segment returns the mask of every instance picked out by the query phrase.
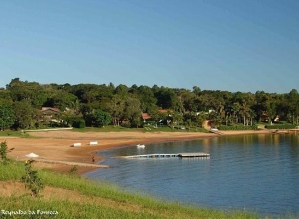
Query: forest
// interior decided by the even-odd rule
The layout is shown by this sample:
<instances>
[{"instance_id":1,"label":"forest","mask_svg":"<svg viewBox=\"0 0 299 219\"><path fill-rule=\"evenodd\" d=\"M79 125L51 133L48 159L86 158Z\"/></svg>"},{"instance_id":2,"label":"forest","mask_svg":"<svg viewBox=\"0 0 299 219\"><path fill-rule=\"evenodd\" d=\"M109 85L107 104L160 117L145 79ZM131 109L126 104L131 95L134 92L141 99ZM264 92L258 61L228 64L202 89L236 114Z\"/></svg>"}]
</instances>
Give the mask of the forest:
<instances>
[{"instance_id":1,"label":"forest","mask_svg":"<svg viewBox=\"0 0 299 219\"><path fill-rule=\"evenodd\" d=\"M213 127L219 127L223 129L230 129L230 127L251 128L263 122L268 127L283 124L287 127L295 127L299 121L299 95L297 90L293 89L288 93L281 94L258 91L254 93L246 92L234 92L215 90L201 90L199 86L194 86L192 90L181 88L171 88L154 85L153 87L132 85L131 87L121 84L116 86L112 84L79 84L75 85L65 84L42 84L35 82L22 81L18 78L14 78L6 87L0 89L0 122L1 130L10 129L16 130L25 129L36 129L48 127L101 127L109 125L129 127L142 127L146 124L160 125L173 127L202 127L204 121L209 121ZM55 114L51 115L43 113L42 108L51 109ZM147 114L147 119L141 116Z\"/></svg>"}]
</instances>

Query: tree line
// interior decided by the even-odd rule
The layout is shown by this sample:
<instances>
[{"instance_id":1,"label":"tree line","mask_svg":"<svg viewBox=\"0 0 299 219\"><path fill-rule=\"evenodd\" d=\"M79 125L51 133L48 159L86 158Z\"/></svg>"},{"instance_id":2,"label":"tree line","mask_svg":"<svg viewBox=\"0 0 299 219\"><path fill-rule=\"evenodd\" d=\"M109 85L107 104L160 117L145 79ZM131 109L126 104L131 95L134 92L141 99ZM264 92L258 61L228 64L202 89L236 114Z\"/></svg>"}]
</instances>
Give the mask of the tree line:
<instances>
[{"instance_id":1,"label":"tree line","mask_svg":"<svg viewBox=\"0 0 299 219\"><path fill-rule=\"evenodd\" d=\"M131 87L121 84L117 86L113 84L79 84L75 85L65 84L40 84L35 82L22 81L18 78L14 78L6 87L0 90L0 123L1 129L26 129L43 127L45 121L41 120L40 108L45 107L59 108L61 112L57 117L61 124L71 125L83 123L87 126L102 126L110 124L116 126L125 125L129 127L139 127L143 125L142 113L149 113L151 122L190 126L202 126L203 121L210 120L213 126L240 124L247 126L265 121L271 124L277 119L298 125L299 121L299 95L297 90L293 89L288 93L281 94L258 91L254 93L248 92L234 92L215 90L201 90L197 85L191 90L180 88L171 88L155 85L153 87L132 85ZM159 111L163 108L164 112Z\"/></svg>"}]
</instances>

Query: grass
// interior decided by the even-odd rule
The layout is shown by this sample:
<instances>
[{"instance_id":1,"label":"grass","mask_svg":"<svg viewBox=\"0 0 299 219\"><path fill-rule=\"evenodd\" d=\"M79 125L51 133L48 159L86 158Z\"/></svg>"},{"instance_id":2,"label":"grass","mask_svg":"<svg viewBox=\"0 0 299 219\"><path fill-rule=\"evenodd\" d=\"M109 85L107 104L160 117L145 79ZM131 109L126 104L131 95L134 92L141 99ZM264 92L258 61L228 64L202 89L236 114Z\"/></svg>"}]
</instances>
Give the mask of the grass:
<instances>
[{"instance_id":1,"label":"grass","mask_svg":"<svg viewBox=\"0 0 299 219\"><path fill-rule=\"evenodd\" d=\"M45 191L41 191L41 196L37 198L32 197L26 193L22 195L14 194L7 197L0 197L0 208L9 211L18 211L16 210L30 211L27 215L22 215L22 218L31 218L30 212L37 213L38 210L58 212L55 218L145 218L231 218L260 218L256 215L243 211L235 211L225 212L218 210L214 210L183 205L178 203L174 203L164 202L145 195L128 193L122 189L110 184L99 181L92 181L73 174L63 174L47 170L42 169L37 171L46 186ZM7 165L0 164L0 181L15 182L19 182L19 180L24 173L24 163L12 161ZM50 218L53 216L47 215L35 215L35 218ZM47 198L49 194L49 188L52 188L51 198Z\"/></svg>"},{"instance_id":2,"label":"grass","mask_svg":"<svg viewBox=\"0 0 299 219\"><path fill-rule=\"evenodd\" d=\"M6 131L0 131L0 136L11 137L22 137L24 138L29 137L29 134L25 133L20 132L22 131L5 130Z\"/></svg>"},{"instance_id":3,"label":"grass","mask_svg":"<svg viewBox=\"0 0 299 219\"><path fill-rule=\"evenodd\" d=\"M176 128L174 129L168 126L159 126L156 128L155 128L152 126L146 126L143 128L129 128L118 126L120 127L110 126L106 126L101 128L96 127L92 127L80 128L82 129L76 128L72 129L72 131L77 132L137 132L135 131L140 132L208 132L208 131L202 128L196 127L187 128L183 130L184 129L178 129Z\"/></svg>"}]
</instances>

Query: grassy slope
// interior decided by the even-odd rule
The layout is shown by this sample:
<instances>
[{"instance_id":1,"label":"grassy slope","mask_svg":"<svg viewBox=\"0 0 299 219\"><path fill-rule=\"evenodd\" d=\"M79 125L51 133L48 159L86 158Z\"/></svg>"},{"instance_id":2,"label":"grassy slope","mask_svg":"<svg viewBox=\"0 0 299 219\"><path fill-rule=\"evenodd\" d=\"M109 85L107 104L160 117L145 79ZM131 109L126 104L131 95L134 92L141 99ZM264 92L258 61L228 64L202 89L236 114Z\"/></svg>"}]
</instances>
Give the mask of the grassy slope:
<instances>
[{"instance_id":1,"label":"grassy slope","mask_svg":"<svg viewBox=\"0 0 299 219\"><path fill-rule=\"evenodd\" d=\"M24 164L19 162L12 162L7 165L0 164L0 179L2 187L2 194L0 198L0 202L1 210L14 211L19 210L27 211L29 210L37 213L38 210L51 211L57 211L59 214L54 218L258 218L257 216L249 214L245 212L236 212L224 213L220 211L205 209L201 209L194 207L181 205L177 203L167 203L144 196L132 194L121 191L121 189L104 183L91 181L76 175L63 174L46 170L38 170L38 174L42 179L46 187L41 193L41 197L37 198L32 198L19 180L24 173ZM17 215L9 218L30 218L32 215ZM47 218L47 215L35 215L35 218ZM0 211L0 218L3 216Z\"/></svg>"}]
</instances>

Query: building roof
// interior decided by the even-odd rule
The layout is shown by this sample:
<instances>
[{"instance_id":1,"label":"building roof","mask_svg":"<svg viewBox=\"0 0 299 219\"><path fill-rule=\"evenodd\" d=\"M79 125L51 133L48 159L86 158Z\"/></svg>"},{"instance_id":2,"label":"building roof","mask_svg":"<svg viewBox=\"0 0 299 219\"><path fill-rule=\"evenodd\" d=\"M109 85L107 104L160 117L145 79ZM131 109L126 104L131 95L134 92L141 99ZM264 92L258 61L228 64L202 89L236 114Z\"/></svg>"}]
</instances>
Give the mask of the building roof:
<instances>
[{"instance_id":1,"label":"building roof","mask_svg":"<svg viewBox=\"0 0 299 219\"><path fill-rule=\"evenodd\" d=\"M168 112L173 113L173 110L161 109L159 110L158 111L158 112L167 114Z\"/></svg>"},{"instance_id":2,"label":"building roof","mask_svg":"<svg viewBox=\"0 0 299 219\"><path fill-rule=\"evenodd\" d=\"M142 113L142 118L145 120L150 119L152 117L147 113Z\"/></svg>"},{"instance_id":3,"label":"building roof","mask_svg":"<svg viewBox=\"0 0 299 219\"><path fill-rule=\"evenodd\" d=\"M57 108L49 107L42 107L42 109L40 111L42 112L51 111L59 113L61 111Z\"/></svg>"}]
</instances>

